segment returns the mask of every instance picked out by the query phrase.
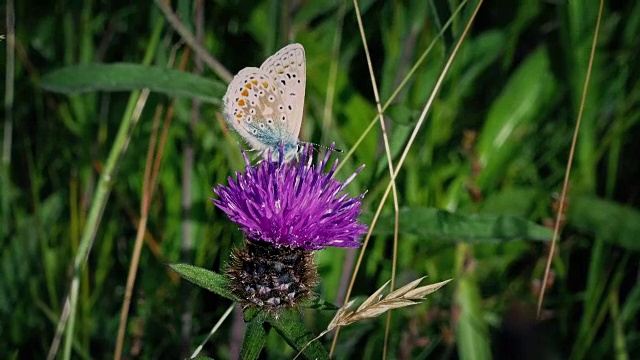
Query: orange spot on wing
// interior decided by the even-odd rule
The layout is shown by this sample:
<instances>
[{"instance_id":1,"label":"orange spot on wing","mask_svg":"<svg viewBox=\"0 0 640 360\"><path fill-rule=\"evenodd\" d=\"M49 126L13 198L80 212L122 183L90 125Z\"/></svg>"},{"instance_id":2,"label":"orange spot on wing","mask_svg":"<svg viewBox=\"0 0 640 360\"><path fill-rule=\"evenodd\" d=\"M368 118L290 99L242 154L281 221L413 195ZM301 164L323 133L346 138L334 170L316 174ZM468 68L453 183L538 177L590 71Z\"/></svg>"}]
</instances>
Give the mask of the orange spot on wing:
<instances>
[{"instance_id":1,"label":"orange spot on wing","mask_svg":"<svg viewBox=\"0 0 640 360\"><path fill-rule=\"evenodd\" d=\"M237 102L239 106L244 106L245 104L245 103L244 99L239 99L241 100L237 100L239 101Z\"/></svg>"},{"instance_id":2,"label":"orange spot on wing","mask_svg":"<svg viewBox=\"0 0 640 360\"><path fill-rule=\"evenodd\" d=\"M253 81L252 79L252 83L255 85L258 85L258 81L255 79Z\"/></svg>"},{"instance_id":3,"label":"orange spot on wing","mask_svg":"<svg viewBox=\"0 0 640 360\"><path fill-rule=\"evenodd\" d=\"M238 113L240 114L236 114L236 118L240 119L241 117L242 119L242 114Z\"/></svg>"},{"instance_id":4,"label":"orange spot on wing","mask_svg":"<svg viewBox=\"0 0 640 360\"><path fill-rule=\"evenodd\" d=\"M251 83L247 83L245 86L246 88L251 89L252 88L252 84Z\"/></svg>"},{"instance_id":5,"label":"orange spot on wing","mask_svg":"<svg viewBox=\"0 0 640 360\"><path fill-rule=\"evenodd\" d=\"M249 94L247 90L246 89L242 91L241 94L242 96L247 97Z\"/></svg>"}]
</instances>

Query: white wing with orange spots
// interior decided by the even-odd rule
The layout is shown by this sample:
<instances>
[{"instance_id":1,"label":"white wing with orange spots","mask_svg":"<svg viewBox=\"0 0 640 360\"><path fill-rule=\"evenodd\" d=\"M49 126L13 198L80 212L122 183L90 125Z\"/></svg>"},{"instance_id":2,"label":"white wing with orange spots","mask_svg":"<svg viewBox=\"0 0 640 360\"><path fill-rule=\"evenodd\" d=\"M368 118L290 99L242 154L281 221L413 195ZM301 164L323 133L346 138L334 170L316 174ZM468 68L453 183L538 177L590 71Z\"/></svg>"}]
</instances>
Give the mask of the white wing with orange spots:
<instances>
[{"instance_id":1,"label":"white wing with orange spots","mask_svg":"<svg viewBox=\"0 0 640 360\"><path fill-rule=\"evenodd\" d=\"M265 156L270 153L275 160L278 156L280 147L283 146L286 160L292 159L298 152L298 138L302 120L306 79L305 70L304 50L300 44L293 44L285 47L266 60L260 68L249 67L240 71L231 82L223 99L224 116L228 124L242 136L252 148L259 151Z\"/></svg>"}]
</instances>

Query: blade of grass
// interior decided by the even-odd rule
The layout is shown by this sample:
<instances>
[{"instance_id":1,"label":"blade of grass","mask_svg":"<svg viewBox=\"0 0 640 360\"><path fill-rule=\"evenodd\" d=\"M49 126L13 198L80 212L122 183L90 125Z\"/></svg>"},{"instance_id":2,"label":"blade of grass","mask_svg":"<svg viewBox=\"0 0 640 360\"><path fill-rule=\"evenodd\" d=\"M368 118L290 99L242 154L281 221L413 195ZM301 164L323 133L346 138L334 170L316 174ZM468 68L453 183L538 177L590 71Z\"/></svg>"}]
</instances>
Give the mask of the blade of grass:
<instances>
[{"instance_id":1,"label":"blade of grass","mask_svg":"<svg viewBox=\"0 0 640 360\"><path fill-rule=\"evenodd\" d=\"M591 280L601 274L591 276L592 270L600 270L595 266L590 265L589 272L589 282L594 282L593 286L588 285L584 297L584 304L586 311L581 320L581 327L578 333L578 338L574 343L569 360L580 360L587 357L594 345L594 340L599 332L609 312L609 306L607 306L607 294L618 289L625 274L620 270L624 269L627 263L628 257L624 256L621 261L617 262L616 266L603 276L597 278L602 280L596 283ZM599 262L604 252L600 254L596 254L594 262ZM611 279L608 286L603 285L609 277ZM598 243L602 241L597 239Z\"/></svg>"},{"instance_id":2,"label":"blade of grass","mask_svg":"<svg viewBox=\"0 0 640 360\"><path fill-rule=\"evenodd\" d=\"M356 12L356 17L360 34L365 52L370 77L378 114L377 118L379 119L388 166L390 172L393 197L394 213L395 215L394 224L393 249L390 291L394 291L397 264L399 211L398 196L396 184L393 178L394 170L387 132L377 84L375 77L365 33L357 0L354 0L354 8ZM391 317L391 312L388 312L386 321L385 334L382 357L386 360ZM338 338L335 336L334 341Z\"/></svg>"},{"instance_id":3,"label":"blade of grass","mask_svg":"<svg viewBox=\"0 0 640 360\"><path fill-rule=\"evenodd\" d=\"M165 16L167 20L196 54L200 58L223 80L228 83L233 79L233 75L216 59L206 51L206 50L196 39L182 23L178 17L173 11L170 6L170 2L165 0L155 0L155 2Z\"/></svg>"},{"instance_id":4,"label":"blade of grass","mask_svg":"<svg viewBox=\"0 0 640 360\"><path fill-rule=\"evenodd\" d=\"M613 323L614 350L615 358L617 360L629 360L629 355L626 346L626 340L623 321L620 316L619 292L619 288L616 287L609 292L608 298L610 315Z\"/></svg>"},{"instance_id":5,"label":"blade of grass","mask_svg":"<svg viewBox=\"0 0 640 360\"><path fill-rule=\"evenodd\" d=\"M406 75L389 98L382 107L384 112L393 102L417 70L422 64L431 50L436 44L437 40L443 37L445 31L450 27L453 22L453 19L462 11L468 0L464 0L459 5L437 35L435 36L433 40L423 52L419 58ZM378 120L378 116L376 115L365 128L357 141L349 150L345 155L343 161L341 161L336 170L337 174L352 155L375 125Z\"/></svg>"},{"instance_id":6,"label":"blade of grass","mask_svg":"<svg viewBox=\"0 0 640 360\"><path fill-rule=\"evenodd\" d=\"M570 149L569 156L566 167L562 191L554 225L554 234L549 251L537 304L537 317L540 318L540 316L549 274L554 253L559 234L565 201L567 195L572 164L575 153L576 145L586 99L593 64L600 26L602 13L604 4L604 0L600 0L599 9L592 43L591 52L583 89L582 98Z\"/></svg>"},{"instance_id":7,"label":"blade of grass","mask_svg":"<svg viewBox=\"0 0 640 360\"><path fill-rule=\"evenodd\" d=\"M228 308L221 317L216 323L202 342L194 351L190 356L191 359L197 357L200 352L211 337L219 328L237 304L233 303Z\"/></svg>"},{"instance_id":8,"label":"blade of grass","mask_svg":"<svg viewBox=\"0 0 640 360\"><path fill-rule=\"evenodd\" d=\"M130 98L117 134L106 162L95 193L92 202L83 232L78 251L75 255L73 265L73 276L68 297L65 303L69 303L68 320L63 309L56 331L56 335L49 350L48 359L54 359L57 351L60 333L65 332L65 341L63 358L68 360L71 356L71 347L73 343L73 335L75 323L80 276L89 255L111 190L113 179L117 173L117 167L126 150L142 110L142 106L146 99L141 92L137 91L131 94ZM152 60L159 42L161 32L164 22L160 18L154 25L154 30L148 44L147 50L143 59L143 64L149 64Z\"/></svg>"},{"instance_id":9,"label":"blade of grass","mask_svg":"<svg viewBox=\"0 0 640 360\"><path fill-rule=\"evenodd\" d=\"M343 22L346 9L346 1L342 1L339 5L336 20L337 24L335 28L331 57L331 62L327 81L325 103L322 120L322 137L321 144L326 143L325 137L331 127L332 121L333 104L335 99L336 84L338 72L340 48L342 40L343 26Z\"/></svg>"},{"instance_id":10,"label":"blade of grass","mask_svg":"<svg viewBox=\"0 0 640 360\"><path fill-rule=\"evenodd\" d=\"M5 115L4 124L2 152L2 183L1 185L3 189L9 189L10 180L11 150L12 145L13 123L14 82L15 60L14 8L14 0L7 0L6 7L6 47L5 84L4 111ZM9 190L1 197L2 205L3 227L2 235L8 234L10 230L9 224L10 214L10 197L8 196Z\"/></svg>"},{"instance_id":11,"label":"blade of grass","mask_svg":"<svg viewBox=\"0 0 640 360\"><path fill-rule=\"evenodd\" d=\"M486 359L491 359L491 353L489 348L488 333L486 322L481 316L481 298L477 284L471 273L465 270L457 271L464 275L455 282L458 284L455 296L459 313L459 317L455 323L456 331L456 339L459 358L465 360L471 359L475 360ZM463 244L455 251L464 252L468 251L468 244ZM460 255L461 259L466 255Z\"/></svg>"},{"instance_id":12,"label":"blade of grass","mask_svg":"<svg viewBox=\"0 0 640 360\"><path fill-rule=\"evenodd\" d=\"M137 97L135 104L132 100L129 104L128 110L132 110L131 115L124 118L112 149L111 155L116 148L118 151L114 158L109 157L103 173L100 178L85 227L78 251L74 259L74 276L72 280L69 299L70 306L69 321L66 327L65 338L64 359L70 359L71 353L71 344L72 340L76 315L78 293L80 282L79 277L91 251L104 209L108 200L112 184L112 178L116 173L116 165L119 161L121 156L125 151L134 127L139 119L149 94L148 89L141 92L133 92L131 100Z\"/></svg>"},{"instance_id":13,"label":"blade of grass","mask_svg":"<svg viewBox=\"0 0 640 360\"><path fill-rule=\"evenodd\" d=\"M466 37L475 18L482 4L482 0L480 0L475 8L462 34L458 40L441 73L428 100L427 101L403 152L396 168L384 193L370 225L369 230L363 242L357 262L354 271L352 275L345 302L348 302L352 290L368 244L371 238L372 233L383 206L389 194L393 182L397 176L418 133L426 118L426 115L430 109L435 97L441 88L445 77L463 41ZM331 349L331 354L335 348L336 338L338 337L340 328L338 326Z\"/></svg>"},{"instance_id":14,"label":"blade of grass","mask_svg":"<svg viewBox=\"0 0 640 360\"><path fill-rule=\"evenodd\" d=\"M152 131L147 156L142 187L142 199L140 211L140 219L128 275L124 298L121 313L115 352L114 359L120 359L123 347L124 339L124 334L126 326L133 289L135 283L143 241L146 231L146 225L148 218L149 209L157 183L158 176L169 130L173 117L174 102L172 103L166 111L162 132L157 149L155 148L159 123L162 112L162 107L158 104L152 127ZM182 70L185 68L190 52L186 51L179 66ZM173 62L174 56L172 55L169 60L170 64ZM178 51L175 47L173 51Z\"/></svg>"},{"instance_id":15,"label":"blade of grass","mask_svg":"<svg viewBox=\"0 0 640 360\"><path fill-rule=\"evenodd\" d=\"M201 102L197 99L193 99L189 125L187 128L187 134L186 145L183 157L182 191L181 198L182 217L181 232L182 236L181 245L181 261L185 263L192 263L194 243L193 238L193 226L192 211L193 203L192 186L195 158L195 150L193 141L194 133L201 115L200 112ZM186 356L189 350L192 335L193 309L193 303L192 294L193 286L187 282L182 282L183 304L183 312L181 318L181 353L182 357ZM194 18L197 44L204 44L204 4L203 0L196 0ZM203 73L203 62L201 58L195 56L194 63L194 74L201 77Z\"/></svg>"},{"instance_id":16,"label":"blade of grass","mask_svg":"<svg viewBox=\"0 0 640 360\"><path fill-rule=\"evenodd\" d=\"M162 107L159 105L156 109L152 127L153 128L150 139L144 173L144 177L142 187L142 197L140 215L140 221L138 227L127 279L123 304L122 305L114 358L117 360L121 358L124 340L124 336L131 300L139 263L140 256L148 218L149 209L155 188L157 176L159 172L160 164L162 157L168 129L172 120L171 111L168 111L163 128L162 138L156 150L156 144L160 119L162 112Z\"/></svg>"}]
</instances>

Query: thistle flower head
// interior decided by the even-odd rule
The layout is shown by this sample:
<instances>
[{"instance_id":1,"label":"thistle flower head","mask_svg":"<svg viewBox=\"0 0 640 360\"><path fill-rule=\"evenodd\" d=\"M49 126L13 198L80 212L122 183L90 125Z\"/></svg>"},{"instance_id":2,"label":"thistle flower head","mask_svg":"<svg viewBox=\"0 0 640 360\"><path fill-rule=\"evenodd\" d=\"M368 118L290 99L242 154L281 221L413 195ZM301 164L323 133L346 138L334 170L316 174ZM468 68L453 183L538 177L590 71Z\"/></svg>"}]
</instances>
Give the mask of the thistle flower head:
<instances>
[{"instance_id":1,"label":"thistle flower head","mask_svg":"<svg viewBox=\"0 0 640 360\"><path fill-rule=\"evenodd\" d=\"M230 176L228 186L220 185L213 191L220 197L213 202L227 214L232 221L238 224L249 241L265 241L276 247L302 248L306 250L319 250L328 246L345 247L360 247L360 239L367 229L358 219L363 194L354 198L343 192L344 188L363 167L343 182L332 178L338 163L337 159L328 173L323 171L328 162L333 146L318 165L312 165L312 149L306 145L298 162L284 163L281 149L279 161L271 161L271 156L253 168L243 152L246 165L245 173L237 173L235 182Z\"/></svg>"}]
</instances>

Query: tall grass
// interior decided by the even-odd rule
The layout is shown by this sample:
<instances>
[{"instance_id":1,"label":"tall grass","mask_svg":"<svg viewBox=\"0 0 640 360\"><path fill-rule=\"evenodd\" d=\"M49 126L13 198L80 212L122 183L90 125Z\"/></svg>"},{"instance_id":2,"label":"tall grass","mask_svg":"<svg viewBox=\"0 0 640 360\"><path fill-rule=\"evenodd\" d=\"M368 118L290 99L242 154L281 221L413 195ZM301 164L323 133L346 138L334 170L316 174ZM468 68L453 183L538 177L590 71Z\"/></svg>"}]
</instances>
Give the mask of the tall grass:
<instances>
[{"instance_id":1,"label":"tall grass","mask_svg":"<svg viewBox=\"0 0 640 360\"><path fill-rule=\"evenodd\" d=\"M188 260L195 265L220 272L232 248L240 243L240 234L211 203L211 188L242 168L237 137L226 129L218 109L229 76L246 66L256 66L286 42L303 43L307 59L307 94L301 139L344 148L339 179L363 164L368 165L348 189L354 193L367 189L365 217L370 224L378 207L381 213L364 252L327 249L316 254L322 279L317 291L325 299L341 306L346 297L367 297L391 278L401 285L426 274L432 282L455 279L420 305L394 311L389 317L356 323L320 340L328 349L335 338L335 358L490 358L511 358L533 354L542 358L600 359L604 357L633 358L640 354L638 259L640 213L638 149L640 95L638 57L639 3L605 2L566 202L561 209L559 198L589 63L598 10L594 2L543 3L538 1L484 3L471 23L478 2L366 1L358 3L359 18L353 2L176 2L101 3L92 1L41 3L8 1L3 14L8 20L15 10L15 44L8 27L2 45L5 89L1 183L0 354L7 358L113 358L121 323L124 357L173 358L189 356L223 315L231 302L179 280L165 264ZM157 178L157 188L143 217L145 171L157 107L173 108ZM238 357L243 328L238 308L203 345L202 354L221 359ZM551 231L534 224L552 228L559 212L562 232L554 255L540 320L536 320L536 301L541 289ZM268 337L264 358L295 357L281 338ZM326 328L334 313L307 311L304 320L317 334ZM122 312L130 263L140 255L129 310ZM444 80L425 117L420 117L441 74ZM151 90L136 119L134 106L143 87ZM352 286L348 286L359 255L362 259ZM135 255L136 235L144 244ZM388 187L395 170L395 192ZM386 190L394 200L383 202Z\"/></svg>"}]
</instances>

